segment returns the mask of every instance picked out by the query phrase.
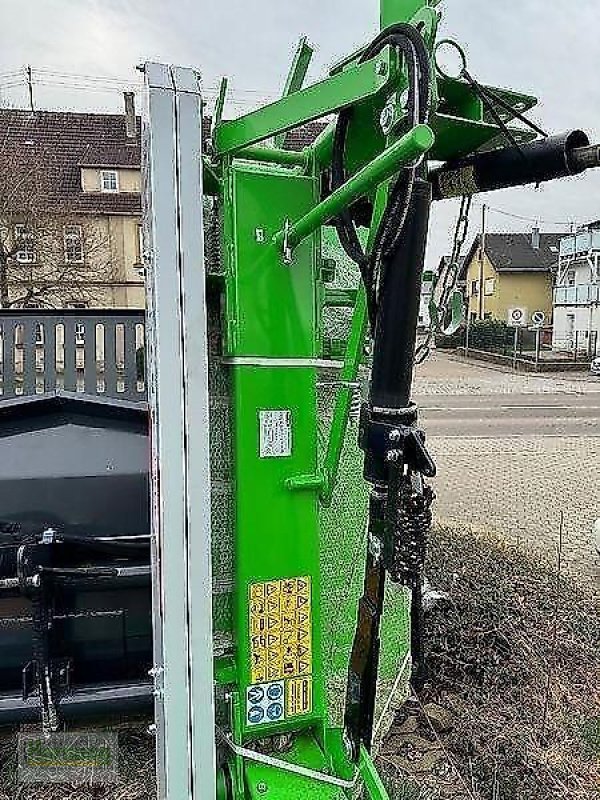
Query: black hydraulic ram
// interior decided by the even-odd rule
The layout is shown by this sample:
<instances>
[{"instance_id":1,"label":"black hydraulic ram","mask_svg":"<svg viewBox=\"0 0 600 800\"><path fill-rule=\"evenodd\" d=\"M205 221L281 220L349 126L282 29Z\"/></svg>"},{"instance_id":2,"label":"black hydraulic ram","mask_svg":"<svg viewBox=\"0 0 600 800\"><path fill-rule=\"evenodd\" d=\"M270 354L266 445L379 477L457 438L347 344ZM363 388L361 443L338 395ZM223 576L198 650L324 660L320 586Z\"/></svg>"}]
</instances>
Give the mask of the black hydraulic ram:
<instances>
[{"instance_id":1,"label":"black hydraulic ram","mask_svg":"<svg viewBox=\"0 0 600 800\"><path fill-rule=\"evenodd\" d=\"M380 642L380 622L383 606L386 573L393 580L411 588L413 592L412 617L413 631L412 648L413 662L422 666L421 625L421 591L426 540L431 520L431 491L424 485L423 476L435 475L435 467L425 448L423 433L416 428L416 407L410 402L419 303L432 190L428 182L416 178L412 194L400 246L385 260L374 334L372 375L369 402L362 408L359 444L365 453L365 478L372 486L369 513L369 542L363 595L359 603L358 622L349 668L345 720L346 731L356 757L361 744L371 749Z\"/></svg>"},{"instance_id":2,"label":"black hydraulic ram","mask_svg":"<svg viewBox=\"0 0 600 800\"><path fill-rule=\"evenodd\" d=\"M600 145L591 145L588 137L583 131L577 130L565 134L544 138L525 144L475 154L454 163L450 162L430 173L433 190L433 199L438 200L530 184L535 184L579 174L590 168L600 167Z\"/></svg>"}]
</instances>

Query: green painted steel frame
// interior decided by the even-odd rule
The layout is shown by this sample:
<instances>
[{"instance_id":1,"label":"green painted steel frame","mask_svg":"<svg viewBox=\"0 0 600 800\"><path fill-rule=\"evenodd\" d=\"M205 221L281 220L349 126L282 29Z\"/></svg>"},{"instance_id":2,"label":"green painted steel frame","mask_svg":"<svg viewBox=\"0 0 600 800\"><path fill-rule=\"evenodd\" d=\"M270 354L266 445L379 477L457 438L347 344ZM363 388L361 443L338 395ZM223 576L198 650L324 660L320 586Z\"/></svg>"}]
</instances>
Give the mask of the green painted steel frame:
<instances>
[{"instance_id":1,"label":"green painted steel frame","mask_svg":"<svg viewBox=\"0 0 600 800\"><path fill-rule=\"evenodd\" d=\"M290 69L283 92L283 96L285 97L298 91L302 88L314 51L312 47L308 42L307 37L303 36L299 42ZM285 133L280 133L274 139L274 143L276 147L283 147L285 137Z\"/></svg>"},{"instance_id":2,"label":"green painted steel frame","mask_svg":"<svg viewBox=\"0 0 600 800\"><path fill-rule=\"evenodd\" d=\"M319 501L326 505L331 501L348 423L352 392L363 357L367 323L366 293L326 292L320 282L320 227L360 195L369 194L375 202L367 249L371 246L387 201L392 174L407 160L406 140L384 137L379 125L379 113L393 91L397 97L407 82L394 50L387 48L377 57L360 65L358 51L333 69L328 79L302 89L309 49L299 47L283 99L233 121L219 122L214 133L215 159L204 166L215 188L223 193L226 318L226 354L232 362L236 503L236 585L234 619L236 659L217 664L218 680L236 686L230 695L232 732L236 745L250 745L254 738L292 731L298 735L289 761L350 779L358 773L370 800L389 800L369 754L363 748L357 766L349 762L341 731L328 729L320 641ZM307 716L251 727L246 719L245 692L251 681L248 608L251 583L310 574L313 581L314 707ZM429 150L432 158L451 158L475 150L499 134L468 85L438 78L433 84L432 130L412 157ZM316 367L311 363L319 354L322 304L354 305L352 321L324 462L317 463L316 402ZM312 145L297 153L258 144L271 137L281 146L285 132L351 105L356 109L347 149L349 180L339 191L322 201L318 176L331 162L334 126L328 125ZM229 761L235 800L259 800L267 792L277 800L301 796L321 800L339 800L347 794L306 777L298 778L269 765L253 763L234 753ZM258 455L258 414L261 409L290 409L293 422L293 453L287 457L263 460ZM408 20L420 27L428 47L433 51L439 18L436 0L381 0L381 27ZM287 266L280 257L286 227L288 245L296 247ZM531 96L508 93L514 106L532 106Z\"/></svg>"},{"instance_id":3,"label":"green painted steel frame","mask_svg":"<svg viewBox=\"0 0 600 800\"><path fill-rule=\"evenodd\" d=\"M306 122L317 119L359 102L384 90L395 78L398 73L398 61L395 51L387 46L377 57L362 64L351 64L345 71L330 77L237 119L222 123L215 132L215 147L218 155L228 154L294 128Z\"/></svg>"},{"instance_id":4,"label":"green painted steel frame","mask_svg":"<svg viewBox=\"0 0 600 800\"><path fill-rule=\"evenodd\" d=\"M243 739L315 726L322 731L325 723L324 682L321 658L319 602L320 581L317 492L292 493L285 482L293 474L317 470L316 368L309 363L317 355L315 333L318 327L317 280L318 233L301 245L291 268L284 266L270 239L287 214L298 214L314 205L318 197L318 182L315 176L306 176L278 167L235 161L227 168L226 183L229 187L225 219L227 344L233 372L233 407L235 506L235 560L237 592L234 613L237 685L242 697L252 682L249 616L249 586L254 583L310 576L312 583L313 609L313 711L305 716L257 726L242 722ZM260 457L259 412L271 409L287 410L291 413L292 435L291 453L282 457Z\"/></svg>"}]
</instances>

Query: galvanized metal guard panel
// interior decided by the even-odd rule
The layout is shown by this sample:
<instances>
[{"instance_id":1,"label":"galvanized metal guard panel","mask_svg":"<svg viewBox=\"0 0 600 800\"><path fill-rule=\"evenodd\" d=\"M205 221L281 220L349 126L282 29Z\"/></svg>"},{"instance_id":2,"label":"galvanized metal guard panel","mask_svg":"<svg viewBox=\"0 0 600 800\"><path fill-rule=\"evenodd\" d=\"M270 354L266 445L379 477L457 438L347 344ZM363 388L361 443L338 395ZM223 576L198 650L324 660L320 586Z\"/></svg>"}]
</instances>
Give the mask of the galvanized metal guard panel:
<instances>
[{"instance_id":1,"label":"galvanized metal guard panel","mask_svg":"<svg viewBox=\"0 0 600 800\"><path fill-rule=\"evenodd\" d=\"M144 132L145 225L150 254L148 305L149 384L152 427L152 484L154 564L155 574L154 609L158 775L160 800L207 800L214 797L216 783L212 649L212 627L208 410L208 384L201 162L201 101L196 74L191 71L147 63Z\"/></svg>"}]
</instances>

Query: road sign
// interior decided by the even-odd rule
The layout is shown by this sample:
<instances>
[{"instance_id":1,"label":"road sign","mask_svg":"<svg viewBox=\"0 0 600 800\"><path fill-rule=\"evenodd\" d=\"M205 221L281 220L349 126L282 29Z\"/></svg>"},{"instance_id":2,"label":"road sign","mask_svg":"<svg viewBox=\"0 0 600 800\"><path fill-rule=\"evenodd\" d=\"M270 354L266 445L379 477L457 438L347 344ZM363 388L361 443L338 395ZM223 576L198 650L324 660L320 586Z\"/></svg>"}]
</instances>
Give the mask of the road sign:
<instances>
[{"instance_id":1,"label":"road sign","mask_svg":"<svg viewBox=\"0 0 600 800\"><path fill-rule=\"evenodd\" d=\"M526 309L522 308L510 308L507 315L508 319L507 320L509 326L521 326L526 325L527 321L527 313Z\"/></svg>"},{"instance_id":2,"label":"road sign","mask_svg":"<svg viewBox=\"0 0 600 800\"><path fill-rule=\"evenodd\" d=\"M540 327L544 324L545 320L545 313L542 311L535 311L531 317L531 321L532 325Z\"/></svg>"}]
</instances>

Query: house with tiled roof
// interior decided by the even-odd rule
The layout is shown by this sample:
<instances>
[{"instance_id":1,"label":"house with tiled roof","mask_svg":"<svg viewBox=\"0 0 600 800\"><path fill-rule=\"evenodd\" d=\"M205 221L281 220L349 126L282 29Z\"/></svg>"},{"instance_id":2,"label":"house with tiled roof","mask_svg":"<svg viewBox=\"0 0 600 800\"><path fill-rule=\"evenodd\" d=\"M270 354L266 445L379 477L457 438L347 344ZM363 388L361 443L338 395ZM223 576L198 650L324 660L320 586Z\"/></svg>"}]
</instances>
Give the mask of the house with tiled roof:
<instances>
[{"instance_id":1,"label":"house with tiled roof","mask_svg":"<svg viewBox=\"0 0 600 800\"><path fill-rule=\"evenodd\" d=\"M126 94L124 114L102 114L0 109L0 306L83 307L144 308L144 290L140 241L141 220L140 119L135 114L132 94Z\"/></svg>"},{"instance_id":2,"label":"house with tiled roof","mask_svg":"<svg viewBox=\"0 0 600 800\"><path fill-rule=\"evenodd\" d=\"M546 323L550 325L552 318L553 283L558 263L561 234L542 233L536 228L530 233L488 233L484 236L477 235L465 259L461 272L461 278L464 283L469 319L473 321L491 319L512 323L528 324L535 312L543 312Z\"/></svg>"}]
</instances>

